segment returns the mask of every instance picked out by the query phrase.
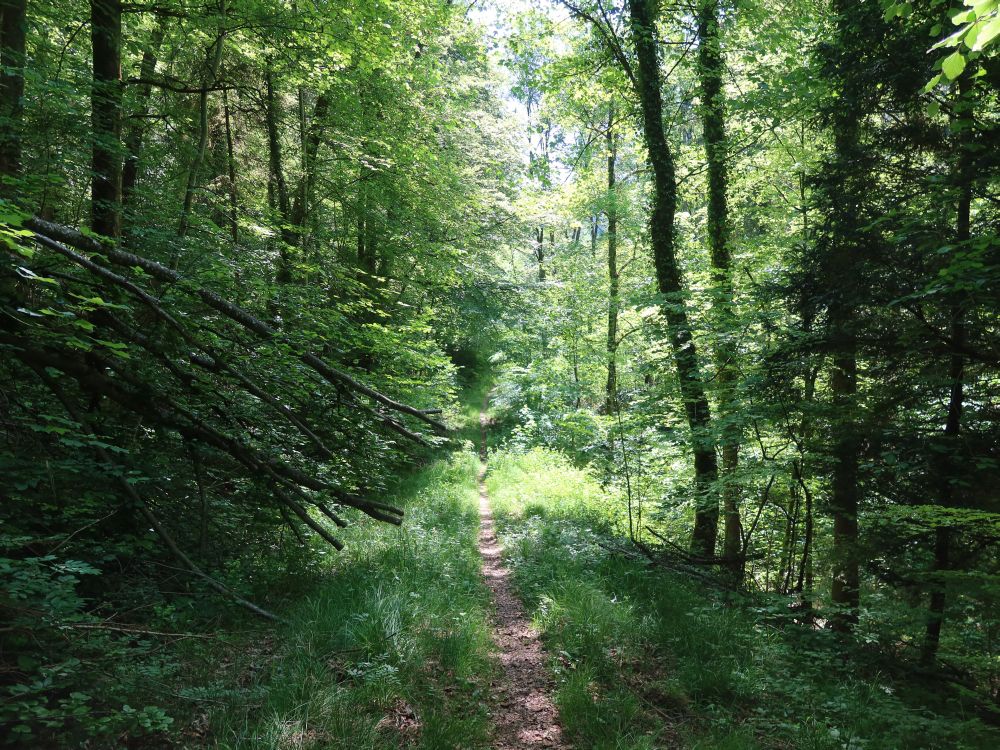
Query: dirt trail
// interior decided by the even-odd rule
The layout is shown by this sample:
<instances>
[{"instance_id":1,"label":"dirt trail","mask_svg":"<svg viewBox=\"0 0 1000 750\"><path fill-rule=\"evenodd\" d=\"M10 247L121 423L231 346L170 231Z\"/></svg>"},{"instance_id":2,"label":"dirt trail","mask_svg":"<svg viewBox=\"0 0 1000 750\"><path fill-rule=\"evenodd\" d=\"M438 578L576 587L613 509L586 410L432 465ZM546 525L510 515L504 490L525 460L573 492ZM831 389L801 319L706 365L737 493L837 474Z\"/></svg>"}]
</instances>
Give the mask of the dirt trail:
<instances>
[{"instance_id":1,"label":"dirt trail","mask_svg":"<svg viewBox=\"0 0 1000 750\"><path fill-rule=\"evenodd\" d=\"M563 739L557 710L551 697L552 681L546 668L546 658L537 633L532 627L520 602L513 592L509 571L504 567L501 555L502 549L496 536L489 498L484 479L487 454L486 433L488 422L485 403L480 415L481 439L480 453L484 467L479 477L480 519L479 547L483 560L483 573L495 604L494 637L500 656L503 672L493 688L495 706L492 716L495 727L494 750L518 750L524 748L555 748L566 750L570 747Z\"/></svg>"}]
</instances>

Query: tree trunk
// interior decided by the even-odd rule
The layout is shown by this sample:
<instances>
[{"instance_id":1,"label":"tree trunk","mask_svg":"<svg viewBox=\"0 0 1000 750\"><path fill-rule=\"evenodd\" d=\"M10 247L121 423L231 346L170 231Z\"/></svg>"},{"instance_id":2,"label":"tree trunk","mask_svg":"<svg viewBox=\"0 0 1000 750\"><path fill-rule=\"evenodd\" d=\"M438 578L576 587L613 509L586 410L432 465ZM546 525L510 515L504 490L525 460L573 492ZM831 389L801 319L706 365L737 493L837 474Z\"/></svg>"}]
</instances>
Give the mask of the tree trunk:
<instances>
[{"instance_id":1,"label":"tree trunk","mask_svg":"<svg viewBox=\"0 0 1000 750\"><path fill-rule=\"evenodd\" d=\"M317 96L309 127L304 130L302 160L302 176L295 195L291 209L291 221L297 236L297 244L301 246L305 233L304 227L312 198L316 175L316 161L322 139L322 126L329 110L330 98L325 92Z\"/></svg>"},{"instance_id":2,"label":"tree trunk","mask_svg":"<svg viewBox=\"0 0 1000 750\"><path fill-rule=\"evenodd\" d=\"M949 360L949 399L944 435L945 443L939 457L936 473L940 482L939 501L942 506L949 507L953 504L954 482L962 470L956 456L961 428L961 420L964 402L965 357L962 353L966 336L963 309L957 293L953 292L953 298L950 309L950 333L953 351ZM958 244L967 244L971 237L971 217L973 160L964 137L960 144L956 176L959 191L955 237ZM926 665L932 664L937 658L946 602L946 583L939 579L932 582L928 617L920 660ZM938 575L952 568L951 541L952 533L950 527L939 525L935 530L934 572ZM964 104L960 99L967 91L967 85L960 84L959 92L960 100L955 107L962 117L971 120L971 112L960 111ZM968 133L968 127L957 132Z\"/></svg>"},{"instance_id":3,"label":"tree trunk","mask_svg":"<svg viewBox=\"0 0 1000 750\"><path fill-rule=\"evenodd\" d=\"M831 328L840 334L839 350L834 358L830 381L832 399L837 425L833 449L834 462L830 503L833 517L833 573L831 600L840 609L832 619L834 628L841 631L850 631L857 622L859 602L858 519L859 490L858 485L858 444L856 420L852 416L857 388L856 336L849 329L853 309L838 305L838 309L831 311Z\"/></svg>"},{"instance_id":4,"label":"tree trunk","mask_svg":"<svg viewBox=\"0 0 1000 750\"><path fill-rule=\"evenodd\" d=\"M283 170L280 137L278 123L278 106L271 67L269 63L265 71L266 125L268 143L269 169L269 194L282 226L281 231L281 243L276 280L280 285L290 282L292 277L290 252L295 238L291 228L291 222L289 196Z\"/></svg>"},{"instance_id":5,"label":"tree trunk","mask_svg":"<svg viewBox=\"0 0 1000 750\"><path fill-rule=\"evenodd\" d=\"M664 297L662 312L667 323L682 397L692 435L696 483L695 522L691 545L694 552L707 556L714 555L718 529L719 504L713 488L718 475L715 447L710 431L711 415L683 295L682 277L675 254L674 219L677 198L675 168L664 130L660 72L654 19L650 8L655 4L647 0L630 0L630 27L637 60L637 83L642 112L644 138L653 175L653 200L650 221L652 251L659 290Z\"/></svg>"},{"instance_id":6,"label":"tree trunk","mask_svg":"<svg viewBox=\"0 0 1000 750\"><path fill-rule=\"evenodd\" d=\"M725 525L723 552L732 575L736 580L743 581L745 564L742 558L742 530L739 508L741 490L735 475L738 468L740 443L742 438L735 390L737 377L736 350L732 339L737 328L733 299L732 264L730 244L731 229L728 208L728 144L725 126L725 96L723 86L725 63L721 48L718 0L702 0L698 9L698 30L699 44L698 73L700 78L703 131L708 170L708 198L707 205L708 235L713 281L712 315L714 319L716 340L715 353L717 372L716 380L722 431L722 491Z\"/></svg>"},{"instance_id":7,"label":"tree trunk","mask_svg":"<svg viewBox=\"0 0 1000 750\"><path fill-rule=\"evenodd\" d=\"M537 277L539 282L543 282L546 280L545 259L544 236L544 227L540 226L536 231L536 251L537 267Z\"/></svg>"},{"instance_id":8,"label":"tree trunk","mask_svg":"<svg viewBox=\"0 0 1000 750\"><path fill-rule=\"evenodd\" d=\"M376 285L376 277L378 273L378 258L375 233L376 225L373 215L373 209L368 182L372 177L371 171L362 166L358 192L357 241L357 265L362 277L361 281L370 290L374 290Z\"/></svg>"},{"instance_id":9,"label":"tree trunk","mask_svg":"<svg viewBox=\"0 0 1000 750\"><path fill-rule=\"evenodd\" d=\"M227 156L228 180L228 187L230 210L229 222L231 238L234 245L238 245L239 235L237 178L233 131L231 121L231 114L228 95L228 91L223 89L223 107Z\"/></svg>"},{"instance_id":10,"label":"tree trunk","mask_svg":"<svg viewBox=\"0 0 1000 750\"><path fill-rule=\"evenodd\" d=\"M799 428L799 456L792 463L793 478L799 486L805 499L803 531L803 546L795 590L801 597L802 612L810 618L813 604L813 555L814 533L814 505L812 492L808 485L806 456L810 446L812 434L811 416L806 412L802 418ZM806 184L805 168L799 170L798 181L800 205L802 246L803 250L808 247L810 240L809 205ZM820 369L810 364L804 375L803 405L810 405L814 402L816 381ZM813 314L803 305L800 314L803 332L812 332ZM800 148L806 149L806 130L803 122L800 128Z\"/></svg>"},{"instance_id":11,"label":"tree trunk","mask_svg":"<svg viewBox=\"0 0 1000 750\"><path fill-rule=\"evenodd\" d=\"M834 156L828 170L835 179L828 189L830 205L828 221L831 236L825 283L829 286L828 322L833 358L830 379L833 413L832 476L830 506L833 518L833 535L831 600L837 609L831 620L834 629L844 632L852 630L857 621L860 598L860 582L858 540L858 511L860 491L858 481L859 424L855 414L857 386L857 308L861 282L859 262L867 244L861 212L866 192L857 172L866 168L860 137L861 122L864 116L864 98L852 53L861 49L866 42L860 36L860 30L869 15L866 9L846 0L837 0L833 6L837 17L836 53L839 57L833 73L839 102L832 112Z\"/></svg>"},{"instance_id":12,"label":"tree trunk","mask_svg":"<svg viewBox=\"0 0 1000 750\"><path fill-rule=\"evenodd\" d=\"M199 94L199 121L198 142L193 160L188 173L181 215L177 231L179 238L187 235L195 192L199 183L199 179L207 148L209 137L209 88L217 82L223 54L226 32L225 25L225 15L226 11L225 0L220 1L220 26L215 40L206 54L204 75L201 80L201 90Z\"/></svg>"},{"instance_id":13,"label":"tree trunk","mask_svg":"<svg viewBox=\"0 0 1000 750\"><path fill-rule=\"evenodd\" d=\"M91 196L91 229L96 233L115 239L120 236L121 225L122 152L120 139L121 135L122 87L121 76L121 49L122 33L120 0L91 0L91 24L93 75L91 99L93 136Z\"/></svg>"},{"instance_id":14,"label":"tree trunk","mask_svg":"<svg viewBox=\"0 0 1000 750\"><path fill-rule=\"evenodd\" d=\"M366 190L364 170L362 169L358 186L356 221L357 244L356 255L356 264L358 269L363 271L370 267L366 246L366 217L367 209ZM361 279L366 286L370 283L370 278Z\"/></svg>"},{"instance_id":15,"label":"tree trunk","mask_svg":"<svg viewBox=\"0 0 1000 750\"><path fill-rule=\"evenodd\" d=\"M802 607L805 612L812 608L813 594L814 505L812 492L807 483L805 458L811 438L812 432L808 415L801 422L799 432L801 441L798 458L794 460L792 466L793 478L800 488L805 500L803 527L803 548L798 570L798 574L795 590L802 595ZM807 405L813 403L815 396L815 386L819 368L810 367L806 374L803 401ZM806 319L803 330L810 331L811 323Z\"/></svg>"},{"instance_id":16,"label":"tree trunk","mask_svg":"<svg viewBox=\"0 0 1000 750\"><path fill-rule=\"evenodd\" d=\"M14 199L18 192L16 184L22 169L22 152L21 141L23 129L23 108L26 29L26 0L0 0L0 92L0 197Z\"/></svg>"},{"instance_id":17,"label":"tree trunk","mask_svg":"<svg viewBox=\"0 0 1000 750\"><path fill-rule=\"evenodd\" d=\"M128 207L138 180L139 157L146 129L146 117L149 112L149 102L152 91L152 84L144 83L139 86L139 112L134 124L129 129L125 138L125 159L122 178L122 201L124 207ZM153 78L158 60L158 54L165 32L165 22L161 21L154 30L149 47L144 51L139 70L139 78L144 81L149 81Z\"/></svg>"},{"instance_id":18,"label":"tree trunk","mask_svg":"<svg viewBox=\"0 0 1000 750\"><path fill-rule=\"evenodd\" d=\"M617 142L614 130L614 108L612 104L609 112L606 142L608 151L607 162L607 177L608 257L607 261L609 284L607 342L606 347L607 365L606 398L605 408L608 414L614 414L617 408L617 377L616 358L618 341L619 287L619 271L617 261L617 230L618 218L615 169L617 156Z\"/></svg>"}]
</instances>

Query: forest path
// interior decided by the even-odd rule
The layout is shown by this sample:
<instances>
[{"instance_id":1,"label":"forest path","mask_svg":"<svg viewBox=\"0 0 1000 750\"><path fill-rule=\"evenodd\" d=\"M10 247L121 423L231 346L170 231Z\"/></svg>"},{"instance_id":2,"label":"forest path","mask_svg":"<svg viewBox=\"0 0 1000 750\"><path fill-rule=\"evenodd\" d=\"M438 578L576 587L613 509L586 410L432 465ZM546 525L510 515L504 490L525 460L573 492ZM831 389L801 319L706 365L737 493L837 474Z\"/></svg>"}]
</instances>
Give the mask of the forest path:
<instances>
[{"instance_id":1,"label":"forest path","mask_svg":"<svg viewBox=\"0 0 1000 750\"><path fill-rule=\"evenodd\" d=\"M518 750L522 748L570 748L563 740L557 710L551 696L552 680L546 667L546 656L540 641L512 587L509 570L502 563L502 548L496 536L491 506L485 482L487 451L486 433L489 422L486 410L488 395L480 412L480 453L482 468L479 475L480 517L479 549L483 560L483 574L495 605L494 629L493 638L500 655L502 674L493 686L496 703L492 716L495 727L494 750Z\"/></svg>"}]
</instances>

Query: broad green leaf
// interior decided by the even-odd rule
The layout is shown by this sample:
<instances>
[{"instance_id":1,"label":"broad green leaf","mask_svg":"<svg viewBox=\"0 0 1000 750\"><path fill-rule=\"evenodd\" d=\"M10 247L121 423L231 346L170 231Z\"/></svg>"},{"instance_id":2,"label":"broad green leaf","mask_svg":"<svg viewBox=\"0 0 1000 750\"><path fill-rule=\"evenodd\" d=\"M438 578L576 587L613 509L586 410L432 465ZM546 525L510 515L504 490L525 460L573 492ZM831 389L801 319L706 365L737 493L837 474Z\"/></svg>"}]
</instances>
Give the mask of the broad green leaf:
<instances>
[{"instance_id":1,"label":"broad green leaf","mask_svg":"<svg viewBox=\"0 0 1000 750\"><path fill-rule=\"evenodd\" d=\"M947 57L942 62L942 72L951 80L956 79L964 70L966 66L966 59L960 52L956 51Z\"/></svg>"},{"instance_id":2,"label":"broad green leaf","mask_svg":"<svg viewBox=\"0 0 1000 750\"><path fill-rule=\"evenodd\" d=\"M974 44L972 46L972 51L981 51L997 37L1000 33L1000 16L997 16L983 26L979 32Z\"/></svg>"}]
</instances>

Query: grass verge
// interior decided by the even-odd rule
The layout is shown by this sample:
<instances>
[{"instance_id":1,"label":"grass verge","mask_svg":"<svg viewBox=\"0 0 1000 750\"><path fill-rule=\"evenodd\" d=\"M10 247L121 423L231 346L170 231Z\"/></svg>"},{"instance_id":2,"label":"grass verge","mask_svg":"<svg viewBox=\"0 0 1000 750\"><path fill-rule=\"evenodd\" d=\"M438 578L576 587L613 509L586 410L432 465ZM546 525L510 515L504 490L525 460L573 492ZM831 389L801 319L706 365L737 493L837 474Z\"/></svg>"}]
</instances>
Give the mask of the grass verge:
<instances>
[{"instance_id":1,"label":"grass verge","mask_svg":"<svg viewBox=\"0 0 1000 750\"><path fill-rule=\"evenodd\" d=\"M536 448L526 453L501 452L491 457L487 483L516 587L542 634L559 685L557 701L567 737L579 748L634 750L668 747L707 749L794 748L805 750L860 750L864 748L994 748L1000 746L1000 734L953 706L913 701L909 690L854 647L838 643L831 634L789 625L772 611L697 588L688 580L610 552L603 545L614 541L621 522L615 501L605 496L594 479L557 453Z\"/></svg>"},{"instance_id":2,"label":"grass verge","mask_svg":"<svg viewBox=\"0 0 1000 750\"><path fill-rule=\"evenodd\" d=\"M346 549L331 561L328 576L287 615L291 621L273 638L280 646L241 694L257 698L248 702L233 701L212 713L211 724L216 748L349 748L356 750L406 747L475 749L488 746L487 688L493 667L488 617L489 599L480 577L480 560L475 542L478 528L476 477L479 465L476 455L463 450L402 481L391 501L406 506L406 523L398 530L362 520L346 531Z\"/></svg>"}]
</instances>

